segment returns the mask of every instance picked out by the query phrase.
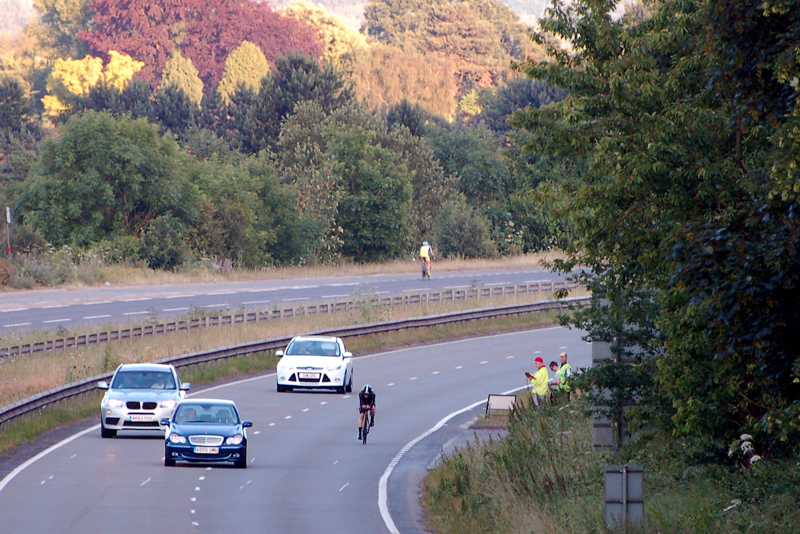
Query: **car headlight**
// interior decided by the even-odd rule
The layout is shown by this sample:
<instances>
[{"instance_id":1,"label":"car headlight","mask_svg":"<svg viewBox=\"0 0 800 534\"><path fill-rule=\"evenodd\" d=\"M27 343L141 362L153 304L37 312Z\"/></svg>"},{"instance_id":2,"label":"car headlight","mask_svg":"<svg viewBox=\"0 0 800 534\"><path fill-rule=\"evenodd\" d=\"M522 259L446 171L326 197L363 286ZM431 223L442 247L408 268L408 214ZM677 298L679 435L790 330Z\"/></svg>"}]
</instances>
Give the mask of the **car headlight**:
<instances>
[{"instance_id":1,"label":"car headlight","mask_svg":"<svg viewBox=\"0 0 800 534\"><path fill-rule=\"evenodd\" d=\"M169 399L169 400L162 401L160 405L161 408L173 408L177 405L177 401L173 399Z\"/></svg>"},{"instance_id":2,"label":"car headlight","mask_svg":"<svg viewBox=\"0 0 800 534\"><path fill-rule=\"evenodd\" d=\"M122 400L116 399L108 399L105 404L109 407L116 408L120 408L124 406L124 402Z\"/></svg>"},{"instance_id":3,"label":"car headlight","mask_svg":"<svg viewBox=\"0 0 800 534\"><path fill-rule=\"evenodd\" d=\"M237 434L237 435L230 437L229 436L226 440L226 444L231 445L238 445L242 442L243 438L242 434Z\"/></svg>"},{"instance_id":4,"label":"car headlight","mask_svg":"<svg viewBox=\"0 0 800 534\"><path fill-rule=\"evenodd\" d=\"M187 439L183 436L173 432L173 433L170 434L169 439L172 443L181 444L186 443Z\"/></svg>"}]
</instances>

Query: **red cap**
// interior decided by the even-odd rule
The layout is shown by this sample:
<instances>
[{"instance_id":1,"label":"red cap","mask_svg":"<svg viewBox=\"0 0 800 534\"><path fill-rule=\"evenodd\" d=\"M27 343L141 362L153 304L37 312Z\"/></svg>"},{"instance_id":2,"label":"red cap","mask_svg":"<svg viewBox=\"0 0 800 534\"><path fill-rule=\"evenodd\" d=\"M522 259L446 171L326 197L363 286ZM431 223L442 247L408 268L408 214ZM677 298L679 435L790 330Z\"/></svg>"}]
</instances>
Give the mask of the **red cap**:
<instances>
[{"instance_id":1,"label":"red cap","mask_svg":"<svg viewBox=\"0 0 800 534\"><path fill-rule=\"evenodd\" d=\"M543 358L539 357L536 357L535 360L535 362L544 363L544 362Z\"/></svg>"}]
</instances>

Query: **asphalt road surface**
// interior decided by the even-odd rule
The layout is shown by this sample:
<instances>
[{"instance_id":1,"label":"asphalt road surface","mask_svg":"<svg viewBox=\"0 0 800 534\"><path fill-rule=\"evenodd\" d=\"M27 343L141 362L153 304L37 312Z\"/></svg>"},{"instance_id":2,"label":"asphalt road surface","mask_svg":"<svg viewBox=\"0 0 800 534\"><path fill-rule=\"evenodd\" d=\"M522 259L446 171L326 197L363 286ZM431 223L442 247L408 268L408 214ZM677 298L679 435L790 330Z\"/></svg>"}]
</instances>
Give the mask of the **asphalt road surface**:
<instances>
[{"instance_id":1,"label":"asphalt road surface","mask_svg":"<svg viewBox=\"0 0 800 534\"><path fill-rule=\"evenodd\" d=\"M464 408L487 399L487 395L506 392L525 386L524 370L534 371L533 358L539 354L548 362L567 350L573 368L590 366L591 346L581 340L580 332L558 327L444 343L358 357L354 361L356 391L369 382L377 393L376 425L366 446L357 441L357 396L304 391L277 394L273 374L192 393L199 396L234 399L244 418L255 423L248 433L248 468L179 464L171 469L163 466L163 434L121 433L115 439L101 439L97 425L23 464L0 482L0 534L10 533L202 533L337 533L424 532L416 499L420 474L467 418L482 414L482 405L459 414ZM438 425L442 427L409 448L409 444Z\"/></svg>"},{"instance_id":2,"label":"asphalt road surface","mask_svg":"<svg viewBox=\"0 0 800 534\"><path fill-rule=\"evenodd\" d=\"M385 296L455 288L484 287L530 283L547 280L558 281L562 279L556 274L536 267L522 270L467 272L444 272L429 281L422 281L418 274L405 274L329 277L300 279L147 286L103 287L4 292L0 293L0 338L11 333L38 330L46 331L95 325L99 328L109 323L143 322L147 320L161 320L187 315L193 310L204 309L226 312L243 309L251 310L346 299L356 293Z\"/></svg>"}]
</instances>

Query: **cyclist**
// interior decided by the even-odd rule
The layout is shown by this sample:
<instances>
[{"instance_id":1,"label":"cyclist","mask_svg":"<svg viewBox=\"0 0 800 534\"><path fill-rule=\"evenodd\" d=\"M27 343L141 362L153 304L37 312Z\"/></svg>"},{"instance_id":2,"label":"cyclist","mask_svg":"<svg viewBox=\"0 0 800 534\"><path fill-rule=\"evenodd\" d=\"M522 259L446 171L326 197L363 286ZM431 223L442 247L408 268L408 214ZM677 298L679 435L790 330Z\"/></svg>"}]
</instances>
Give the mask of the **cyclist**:
<instances>
[{"instance_id":1,"label":"cyclist","mask_svg":"<svg viewBox=\"0 0 800 534\"><path fill-rule=\"evenodd\" d=\"M369 410L371 416L370 427L374 426L374 420L376 408L376 395L370 385L365 385L358 395L359 401L359 412L358 439L362 440L362 426L364 422L364 413Z\"/></svg>"},{"instance_id":2,"label":"cyclist","mask_svg":"<svg viewBox=\"0 0 800 534\"><path fill-rule=\"evenodd\" d=\"M432 250L432 248L427 241L424 241L420 249L419 254L420 258L423 263L423 278L425 277L425 273L427 273L427 278L430 279L431 259L435 260Z\"/></svg>"}]
</instances>

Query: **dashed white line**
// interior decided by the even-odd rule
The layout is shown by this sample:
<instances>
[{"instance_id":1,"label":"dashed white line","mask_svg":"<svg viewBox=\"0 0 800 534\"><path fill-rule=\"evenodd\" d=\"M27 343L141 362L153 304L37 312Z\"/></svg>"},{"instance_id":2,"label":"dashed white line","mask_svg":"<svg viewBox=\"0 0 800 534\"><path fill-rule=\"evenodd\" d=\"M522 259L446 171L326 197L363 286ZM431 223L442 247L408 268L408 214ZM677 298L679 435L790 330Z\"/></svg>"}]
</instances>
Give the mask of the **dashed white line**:
<instances>
[{"instance_id":1,"label":"dashed white line","mask_svg":"<svg viewBox=\"0 0 800 534\"><path fill-rule=\"evenodd\" d=\"M282 299L283 301L288 302L295 301L308 300L311 298L309 297L298 297L296 298L290 298Z\"/></svg>"},{"instance_id":2,"label":"dashed white line","mask_svg":"<svg viewBox=\"0 0 800 534\"><path fill-rule=\"evenodd\" d=\"M62 322L68 322L72 320L69 318L61 318L63 319L59 319L43 321L43 323L48 324Z\"/></svg>"},{"instance_id":3,"label":"dashed white line","mask_svg":"<svg viewBox=\"0 0 800 534\"><path fill-rule=\"evenodd\" d=\"M176 295L164 297L166 299L188 298L189 298L197 296L194 294L189 294L187 295Z\"/></svg>"},{"instance_id":4,"label":"dashed white line","mask_svg":"<svg viewBox=\"0 0 800 534\"><path fill-rule=\"evenodd\" d=\"M387 386L393 386L396 384L392 383L388 383L390 384L387 384Z\"/></svg>"},{"instance_id":5,"label":"dashed white line","mask_svg":"<svg viewBox=\"0 0 800 534\"><path fill-rule=\"evenodd\" d=\"M533 354L539 354L542 352L540 351L534 351Z\"/></svg>"},{"instance_id":6,"label":"dashed white line","mask_svg":"<svg viewBox=\"0 0 800 534\"><path fill-rule=\"evenodd\" d=\"M350 295L348 294L338 294L336 295L323 295L319 298L337 298L346 297Z\"/></svg>"},{"instance_id":7,"label":"dashed white line","mask_svg":"<svg viewBox=\"0 0 800 534\"><path fill-rule=\"evenodd\" d=\"M195 487L195 491L198 492L199 492L201 488L198 486L199 487Z\"/></svg>"},{"instance_id":8,"label":"dashed white line","mask_svg":"<svg viewBox=\"0 0 800 534\"><path fill-rule=\"evenodd\" d=\"M464 367L462 366L459 366L455 367L455 369L461 369Z\"/></svg>"},{"instance_id":9,"label":"dashed white line","mask_svg":"<svg viewBox=\"0 0 800 534\"><path fill-rule=\"evenodd\" d=\"M275 426L275 425L274 421L273 423L271 423L267 426L273 427L271 426Z\"/></svg>"},{"instance_id":10,"label":"dashed white line","mask_svg":"<svg viewBox=\"0 0 800 534\"><path fill-rule=\"evenodd\" d=\"M332 287L349 286L353 286L360 285L357 283L339 283L335 284L326 284L326 287Z\"/></svg>"},{"instance_id":11,"label":"dashed white line","mask_svg":"<svg viewBox=\"0 0 800 534\"><path fill-rule=\"evenodd\" d=\"M62 308L69 306L65 304L61 305L52 305L44 306L41 308L45 309L49 309Z\"/></svg>"},{"instance_id":12,"label":"dashed white line","mask_svg":"<svg viewBox=\"0 0 800 534\"><path fill-rule=\"evenodd\" d=\"M347 483L340 488L339 491L340 492L347 487L350 483L349 482Z\"/></svg>"},{"instance_id":13,"label":"dashed white line","mask_svg":"<svg viewBox=\"0 0 800 534\"><path fill-rule=\"evenodd\" d=\"M15 308L17 309L2 310L0 313L8 313L12 312L25 311L29 309L30 308Z\"/></svg>"},{"instance_id":14,"label":"dashed white line","mask_svg":"<svg viewBox=\"0 0 800 534\"><path fill-rule=\"evenodd\" d=\"M203 476L198 478L200 479L198 480L202 481L205 480L205 477Z\"/></svg>"},{"instance_id":15,"label":"dashed white line","mask_svg":"<svg viewBox=\"0 0 800 534\"><path fill-rule=\"evenodd\" d=\"M140 487L145 485L152 479L150 478L146 479L141 485L140 483Z\"/></svg>"},{"instance_id":16,"label":"dashed white line","mask_svg":"<svg viewBox=\"0 0 800 534\"><path fill-rule=\"evenodd\" d=\"M436 375L440 373L439 371L436 371L432 372L432 375Z\"/></svg>"},{"instance_id":17,"label":"dashed white line","mask_svg":"<svg viewBox=\"0 0 800 534\"><path fill-rule=\"evenodd\" d=\"M125 299L124 302L134 302L147 301L152 300L151 298L147 297L143 298L141 298Z\"/></svg>"},{"instance_id":18,"label":"dashed white line","mask_svg":"<svg viewBox=\"0 0 800 534\"><path fill-rule=\"evenodd\" d=\"M320 402L320 405L326 405L327 403L327 401L324 401Z\"/></svg>"},{"instance_id":19,"label":"dashed white line","mask_svg":"<svg viewBox=\"0 0 800 534\"><path fill-rule=\"evenodd\" d=\"M303 409L302 412L308 412L309 410L309 408L305 408L307 409Z\"/></svg>"},{"instance_id":20,"label":"dashed white line","mask_svg":"<svg viewBox=\"0 0 800 534\"><path fill-rule=\"evenodd\" d=\"M23 323L21 323L7 324L3 325L4 328L10 328L24 326L28 326L32 324L33 323L27 322Z\"/></svg>"},{"instance_id":21,"label":"dashed white line","mask_svg":"<svg viewBox=\"0 0 800 534\"><path fill-rule=\"evenodd\" d=\"M417 380L417 377L411 377L410 380Z\"/></svg>"},{"instance_id":22,"label":"dashed white line","mask_svg":"<svg viewBox=\"0 0 800 534\"><path fill-rule=\"evenodd\" d=\"M150 312L148 311L139 311L135 312L126 312L122 314L125 316L138 315L147 314Z\"/></svg>"},{"instance_id":23,"label":"dashed white line","mask_svg":"<svg viewBox=\"0 0 800 534\"><path fill-rule=\"evenodd\" d=\"M565 346L562 346L558 348L562 349L566 349L569 347Z\"/></svg>"},{"instance_id":24,"label":"dashed white line","mask_svg":"<svg viewBox=\"0 0 800 534\"><path fill-rule=\"evenodd\" d=\"M261 304L268 303L271 301L269 300L260 300L256 301L246 301L241 304L244 304L246 305L251 304Z\"/></svg>"},{"instance_id":25,"label":"dashed white line","mask_svg":"<svg viewBox=\"0 0 800 534\"><path fill-rule=\"evenodd\" d=\"M481 365L486 364L489 362L487 361L481 361L480 363Z\"/></svg>"},{"instance_id":26,"label":"dashed white line","mask_svg":"<svg viewBox=\"0 0 800 534\"><path fill-rule=\"evenodd\" d=\"M350 398L350 395L345 395L341 398L344 399Z\"/></svg>"},{"instance_id":27,"label":"dashed white line","mask_svg":"<svg viewBox=\"0 0 800 534\"><path fill-rule=\"evenodd\" d=\"M222 303L220 304L208 304L202 306L205 308L207 308L224 307L229 305L226 303Z\"/></svg>"},{"instance_id":28,"label":"dashed white line","mask_svg":"<svg viewBox=\"0 0 800 534\"><path fill-rule=\"evenodd\" d=\"M226 291L221 291L217 292L210 292L205 294L211 296L224 295L229 295L236 294L236 292L230 291L224 292Z\"/></svg>"},{"instance_id":29,"label":"dashed white line","mask_svg":"<svg viewBox=\"0 0 800 534\"><path fill-rule=\"evenodd\" d=\"M88 320L103 318L107 318L112 316L108 314L104 314L106 315L85 316L82 318Z\"/></svg>"},{"instance_id":30,"label":"dashed white line","mask_svg":"<svg viewBox=\"0 0 800 534\"><path fill-rule=\"evenodd\" d=\"M287 419L287 420L292 418L292 416L290 415L286 416L285 419Z\"/></svg>"},{"instance_id":31,"label":"dashed white line","mask_svg":"<svg viewBox=\"0 0 800 534\"><path fill-rule=\"evenodd\" d=\"M171 308L162 310L163 312L167 312L182 311L189 310L189 307L180 307L176 308Z\"/></svg>"},{"instance_id":32,"label":"dashed white line","mask_svg":"<svg viewBox=\"0 0 800 534\"><path fill-rule=\"evenodd\" d=\"M507 356L506 360L507 359L512 359L516 357L512 355L511 356Z\"/></svg>"}]
</instances>

